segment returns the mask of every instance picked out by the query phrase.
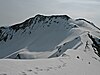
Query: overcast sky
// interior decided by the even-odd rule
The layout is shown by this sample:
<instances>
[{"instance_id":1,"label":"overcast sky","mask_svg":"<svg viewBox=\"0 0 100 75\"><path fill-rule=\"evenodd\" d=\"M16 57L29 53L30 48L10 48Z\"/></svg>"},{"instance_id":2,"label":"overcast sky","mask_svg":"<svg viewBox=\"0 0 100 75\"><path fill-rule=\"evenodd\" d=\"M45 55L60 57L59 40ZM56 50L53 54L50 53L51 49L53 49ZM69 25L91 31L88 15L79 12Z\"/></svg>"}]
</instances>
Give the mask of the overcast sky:
<instances>
[{"instance_id":1,"label":"overcast sky","mask_svg":"<svg viewBox=\"0 0 100 75\"><path fill-rule=\"evenodd\" d=\"M66 15L64 14L71 16L73 18L86 18L86 19L91 21L94 22L95 25L100 27L100 0L0 0L0 26L7 25L5 26L10 25L24 21L24 20L37 14L51 15L56 14L62 14Z\"/></svg>"}]
</instances>

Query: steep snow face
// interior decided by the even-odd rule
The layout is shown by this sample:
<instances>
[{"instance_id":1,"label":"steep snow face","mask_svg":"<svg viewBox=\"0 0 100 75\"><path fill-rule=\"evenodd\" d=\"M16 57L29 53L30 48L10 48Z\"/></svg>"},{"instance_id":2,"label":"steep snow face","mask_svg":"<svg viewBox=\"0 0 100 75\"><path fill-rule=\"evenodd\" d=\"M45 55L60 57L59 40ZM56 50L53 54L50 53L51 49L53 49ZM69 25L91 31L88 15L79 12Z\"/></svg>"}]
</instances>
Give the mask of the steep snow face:
<instances>
[{"instance_id":1,"label":"steep snow face","mask_svg":"<svg viewBox=\"0 0 100 75\"><path fill-rule=\"evenodd\" d=\"M8 55L12 53L21 49L26 48L31 51L50 51L58 44L67 36L66 33L72 28L70 27L66 30L67 29L63 26L68 26L65 24L69 21L66 21L70 18L69 17L64 15L58 16L59 15L55 16L46 16L39 15L35 16L35 17L25 21L25 22L10 27L4 28L6 27L1 27L1 35L0 48L1 52L0 53L4 53L0 55L2 56L1 57Z\"/></svg>"},{"instance_id":2,"label":"steep snow face","mask_svg":"<svg viewBox=\"0 0 100 75\"><path fill-rule=\"evenodd\" d=\"M84 49L83 46L85 46L88 40L84 41L85 37L84 39L83 36L80 36L86 33L87 38L89 38L90 41L91 39L91 42L89 42L93 45L90 45L92 50L99 56L100 54L99 47L100 49L100 42L99 40L100 36L100 32L99 28L98 28L92 23L88 21L83 19L79 19L75 20L65 15L57 15L49 16L37 15L34 17L29 19L22 23L18 24L8 27L0 27L0 58L4 58L3 57L7 58L11 57L10 58L45 58L57 57L59 56L69 49L73 49L75 50L79 48L80 47ZM93 37L88 37L90 36L92 36Z\"/></svg>"}]
</instances>

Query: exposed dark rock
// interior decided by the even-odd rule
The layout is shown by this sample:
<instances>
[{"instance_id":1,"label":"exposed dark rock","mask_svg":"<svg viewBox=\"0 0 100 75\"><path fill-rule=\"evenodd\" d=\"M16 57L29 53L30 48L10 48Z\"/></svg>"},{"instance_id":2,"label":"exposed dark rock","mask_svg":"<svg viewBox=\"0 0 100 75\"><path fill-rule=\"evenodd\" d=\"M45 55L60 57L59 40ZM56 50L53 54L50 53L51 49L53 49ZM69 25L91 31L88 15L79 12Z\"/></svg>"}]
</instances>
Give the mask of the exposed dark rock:
<instances>
[{"instance_id":1,"label":"exposed dark rock","mask_svg":"<svg viewBox=\"0 0 100 75\"><path fill-rule=\"evenodd\" d=\"M76 57L79 59L79 56Z\"/></svg>"},{"instance_id":2,"label":"exposed dark rock","mask_svg":"<svg viewBox=\"0 0 100 75\"><path fill-rule=\"evenodd\" d=\"M89 34L88 33L89 38L93 41L92 47L93 47L95 53L100 57L100 46L96 41L94 37L93 39L93 36ZM95 51L95 49L96 49L96 50Z\"/></svg>"}]
</instances>

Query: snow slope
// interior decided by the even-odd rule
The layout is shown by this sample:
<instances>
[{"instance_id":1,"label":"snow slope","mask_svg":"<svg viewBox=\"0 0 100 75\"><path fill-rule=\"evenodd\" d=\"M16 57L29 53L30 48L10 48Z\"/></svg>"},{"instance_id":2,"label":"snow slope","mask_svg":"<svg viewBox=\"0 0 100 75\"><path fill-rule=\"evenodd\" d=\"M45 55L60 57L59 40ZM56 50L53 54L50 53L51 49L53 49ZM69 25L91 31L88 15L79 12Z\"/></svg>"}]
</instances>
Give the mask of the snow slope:
<instances>
[{"instance_id":1,"label":"snow slope","mask_svg":"<svg viewBox=\"0 0 100 75\"><path fill-rule=\"evenodd\" d=\"M8 27L0 27L0 58L3 58L1 59L0 60L0 75L100 75L100 29L93 24L93 23L88 21L84 19L77 19L75 20L66 15L56 15L50 16L36 15L36 16L27 20L22 23L18 24Z\"/></svg>"},{"instance_id":2,"label":"snow slope","mask_svg":"<svg viewBox=\"0 0 100 75\"><path fill-rule=\"evenodd\" d=\"M15 59L1 59L0 62L0 75L100 75L100 58L99 58L95 56L96 57L90 57L88 54L81 51L79 51L81 50L77 51L70 50L68 51L66 56L56 58L44 59L23 60Z\"/></svg>"},{"instance_id":3,"label":"snow slope","mask_svg":"<svg viewBox=\"0 0 100 75\"><path fill-rule=\"evenodd\" d=\"M100 38L100 29L97 27L92 23L86 20L82 19L77 19L75 20L66 15L56 15L50 16L36 15L36 16L27 20L22 23L18 24L8 27L1 27L0 30L0 57L3 58L9 57L15 54L15 57L21 50L21 52L25 50L25 53L19 53L22 54L22 59L23 57L24 59L23 55L28 54L28 56L32 57L31 54L32 54L33 56L35 52L36 54L35 58L36 56L38 59L38 53L36 52L40 52L43 57L43 58L52 57L50 56L55 55L55 51L57 54L57 50L59 49L55 49L60 45L67 43L66 47L58 56L68 49L70 49L74 48L76 44L81 44L86 42L81 42L81 37L79 36L85 33L89 34L88 33L96 38ZM26 53L26 49L28 52L28 53L27 53ZM29 53L30 52L30 51L34 53ZM77 38L79 39L74 39ZM45 57L43 56L46 55ZM40 56L39 57L40 59Z\"/></svg>"}]
</instances>

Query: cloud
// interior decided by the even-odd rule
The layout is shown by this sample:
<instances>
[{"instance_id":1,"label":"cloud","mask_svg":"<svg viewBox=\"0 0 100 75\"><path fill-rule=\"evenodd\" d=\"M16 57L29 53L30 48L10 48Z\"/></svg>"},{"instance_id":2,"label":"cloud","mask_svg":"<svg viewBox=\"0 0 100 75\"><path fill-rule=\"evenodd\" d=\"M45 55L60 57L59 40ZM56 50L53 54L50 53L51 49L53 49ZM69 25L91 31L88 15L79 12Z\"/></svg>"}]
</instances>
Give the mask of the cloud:
<instances>
[{"instance_id":1,"label":"cloud","mask_svg":"<svg viewBox=\"0 0 100 75\"><path fill-rule=\"evenodd\" d=\"M99 19L95 16L100 16L100 11L99 9L100 5L100 1L98 0L0 0L0 25L10 25L14 23L20 22L24 20L29 17L33 16L39 13L47 15L58 14L67 14L73 17L85 17L89 19L91 19L91 17L97 19Z\"/></svg>"},{"instance_id":2,"label":"cloud","mask_svg":"<svg viewBox=\"0 0 100 75\"><path fill-rule=\"evenodd\" d=\"M6 25L10 24L22 21L27 18L33 16L38 13L48 14L53 13L54 13L54 12L56 8L57 1L55 0L41 0L43 1L37 0L0 0L0 25L4 24L4 25L8 24Z\"/></svg>"}]
</instances>

